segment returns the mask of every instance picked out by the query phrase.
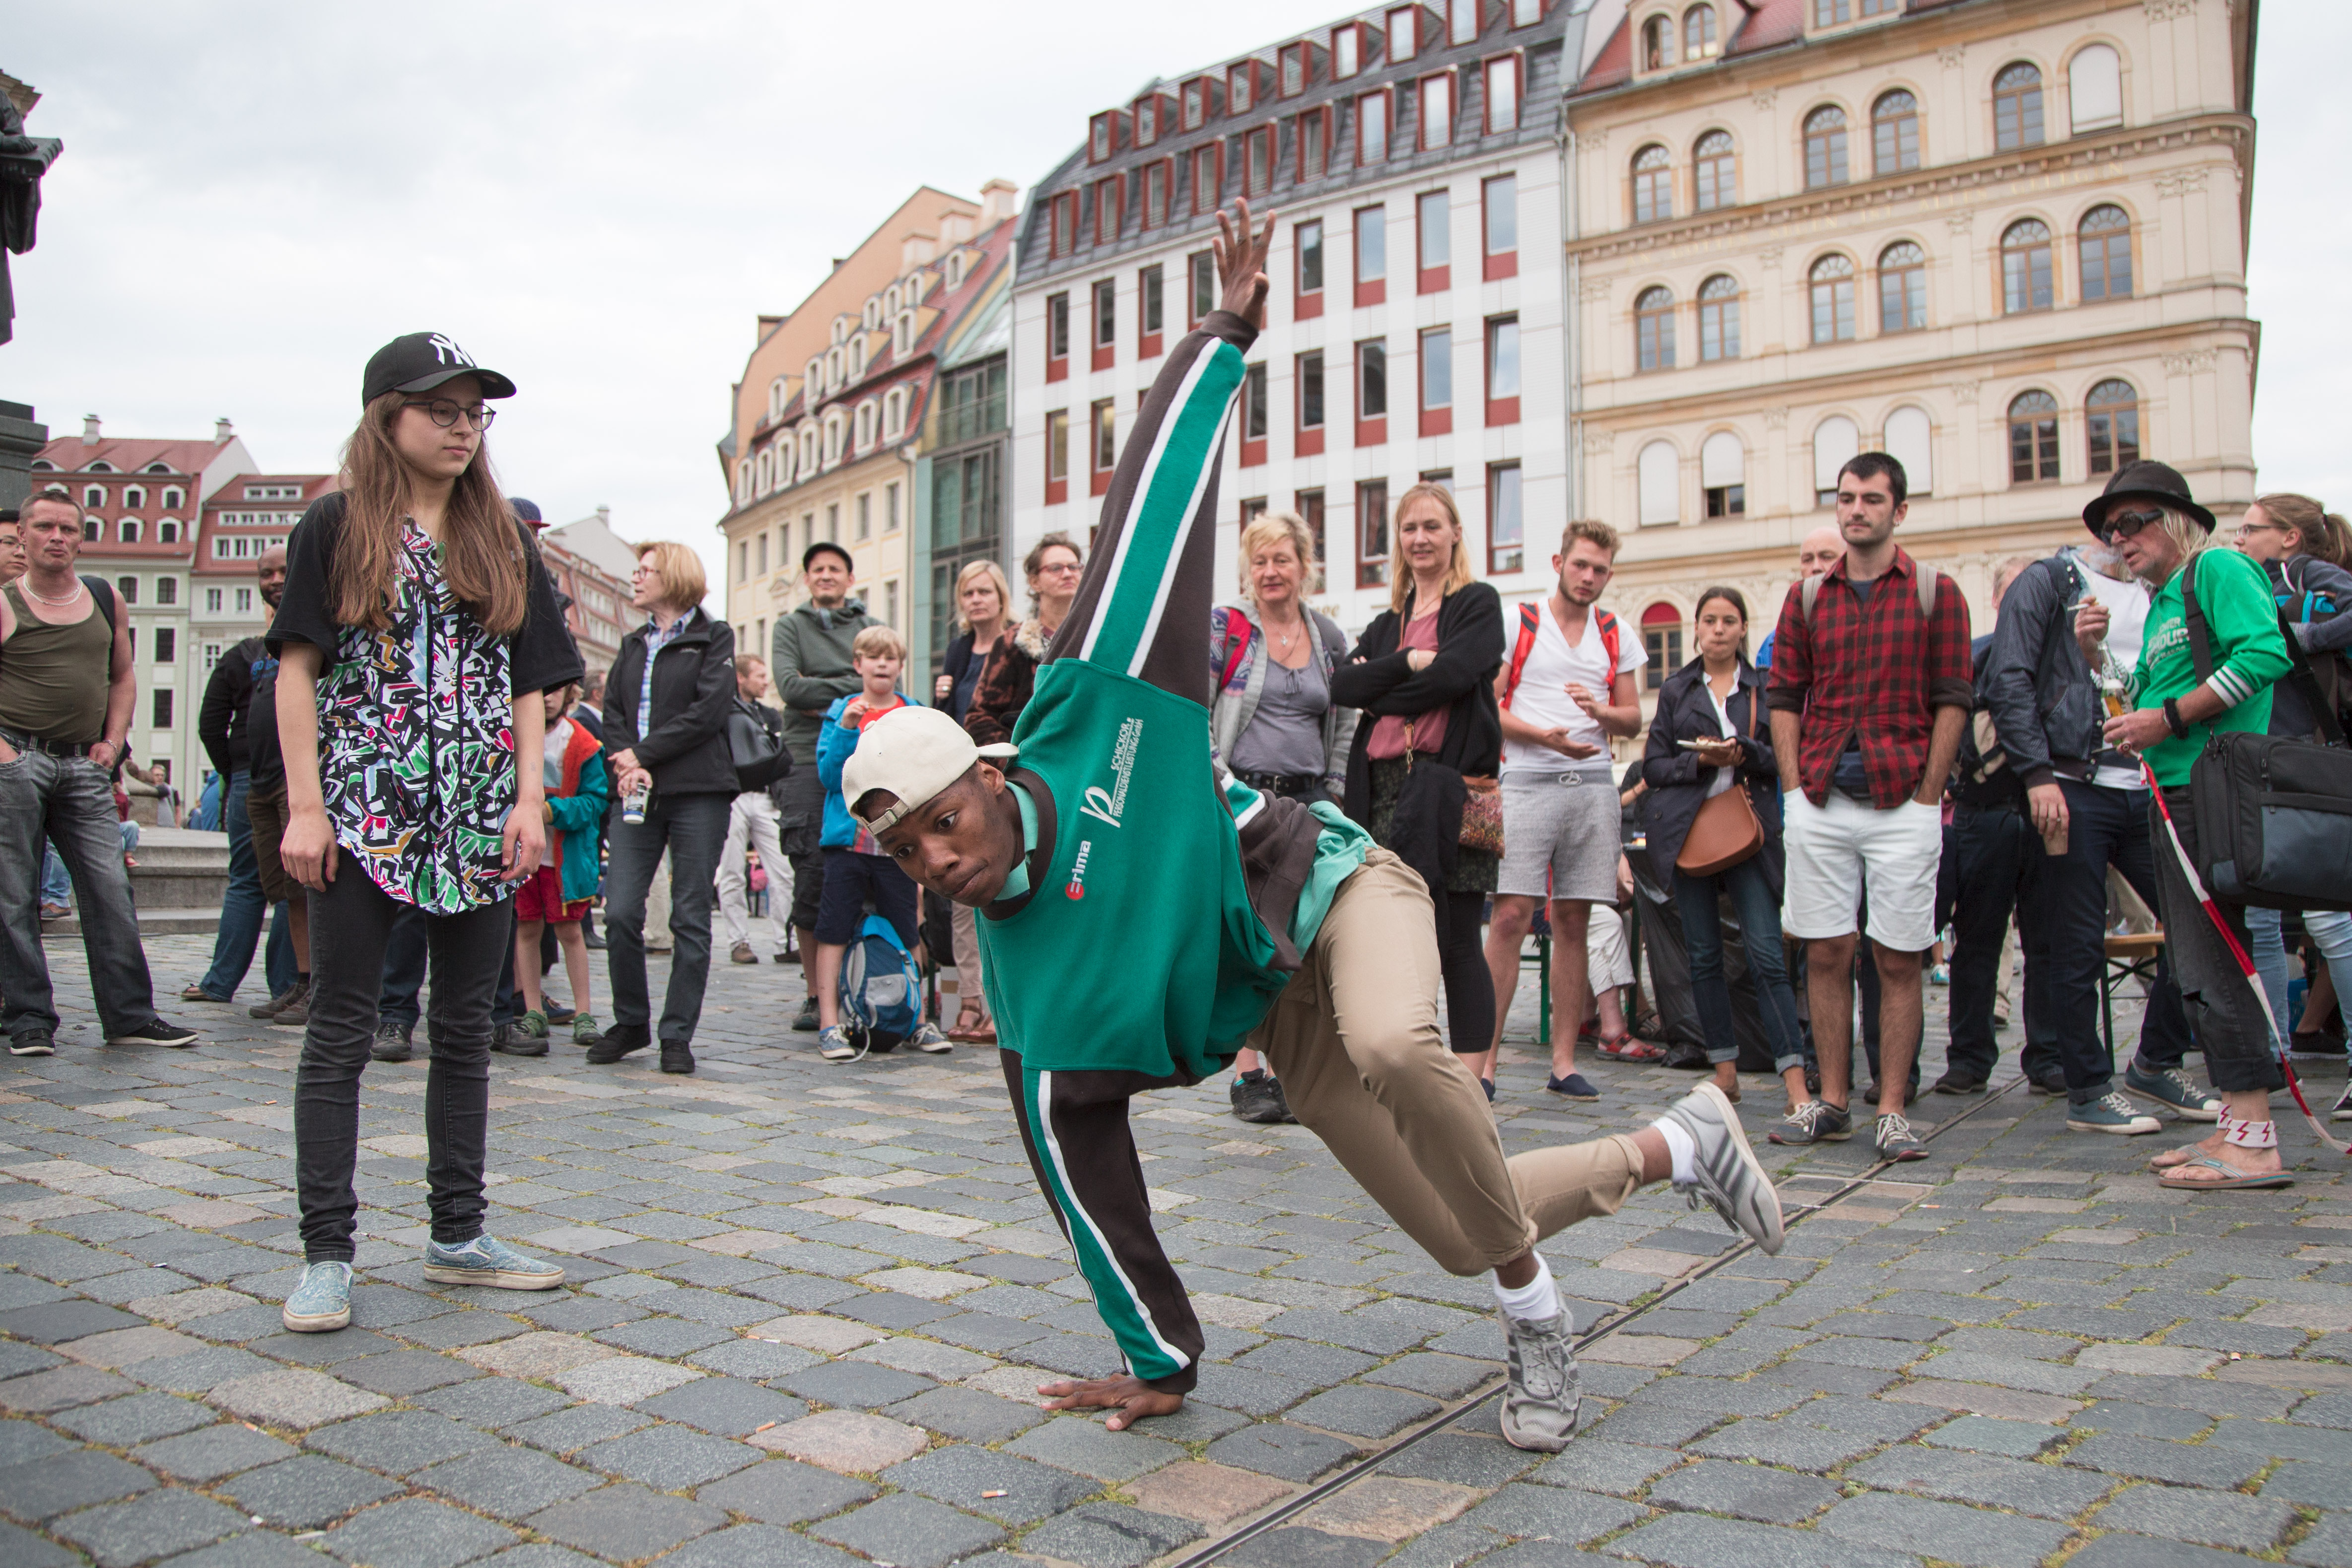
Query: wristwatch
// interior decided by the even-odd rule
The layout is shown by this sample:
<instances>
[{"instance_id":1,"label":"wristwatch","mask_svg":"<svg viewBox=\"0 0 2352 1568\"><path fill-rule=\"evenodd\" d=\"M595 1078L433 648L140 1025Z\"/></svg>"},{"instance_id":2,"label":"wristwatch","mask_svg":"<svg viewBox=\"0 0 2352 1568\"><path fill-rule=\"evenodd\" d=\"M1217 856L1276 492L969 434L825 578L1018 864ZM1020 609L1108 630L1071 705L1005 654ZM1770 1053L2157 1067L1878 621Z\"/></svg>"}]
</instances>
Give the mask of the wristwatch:
<instances>
[{"instance_id":1,"label":"wristwatch","mask_svg":"<svg viewBox=\"0 0 2352 1568\"><path fill-rule=\"evenodd\" d=\"M2168 698L2163 702L2161 710L2167 727L2175 737L2185 738L2189 731L2189 726L2180 714L2177 698Z\"/></svg>"}]
</instances>

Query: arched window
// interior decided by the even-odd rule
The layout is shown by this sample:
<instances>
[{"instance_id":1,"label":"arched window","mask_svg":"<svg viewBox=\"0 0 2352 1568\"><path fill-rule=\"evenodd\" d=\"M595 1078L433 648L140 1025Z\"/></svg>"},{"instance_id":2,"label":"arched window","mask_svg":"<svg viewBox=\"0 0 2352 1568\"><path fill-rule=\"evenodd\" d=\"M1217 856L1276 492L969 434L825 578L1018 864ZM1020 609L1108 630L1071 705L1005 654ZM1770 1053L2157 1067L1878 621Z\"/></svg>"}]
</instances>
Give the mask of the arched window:
<instances>
[{"instance_id":1,"label":"arched window","mask_svg":"<svg viewBox=\"0 0 2352 1568\"><path fill-rule=\"evenodd\" d=\"M1737 204L1737 189L1734 143L1729 133L1717 130L1701 137L1694 149L1695 204L1699 212Z\"/></svg>"},{"instance_id":2,"label":"arched window","mask_svg":"<svg viewBox=\"0 0 2352 1568\"><path fill-rule=\"evenodd\" d=\"M2074 135L2121 125L2124 120L2118 54L2110 45L2092 44L2078 51L2068 63L2067 77L2069 92L2070 129Z\"/></svg>"},{"instance_id":3,"label":"arched window","mask_svg":"<svg viewBox=\"0 0 2352 1568\"><path fill-rule=\"evenodd\" d=\"M1745 514L1744 447L1737 434L1727 431L1718 431L1707 436L1701 448L1702 486L1706 501L1706 516L1712 519Z\"/></svg>"},{"instance_id":4,"label":"arched window","mask_svg":"<svg viewBox=\"0 0 2352 1568\"><path fill-rule=\"evenodd\" d=\"M1911 404L1895 409L1886 418L1883 448L1903 465L1906 473L1907 493L1915 497L1932 493L1932 423L1924 410Z\"/></svg>"},{"instance_id":5,"label":"arched window","mask_svg":"<svg viewBox=\"0 0 2352 1568\"><path fill-rule=\"evenodd\" d=\"M863 329L869 331L877 329L882 326L883 308L879 296L868 298L862 308L860 321Z\"/></svg>"},{"instance_id":6,"label":"arched window","mask_svg":"<svg viewBox=\"0 0 2352 1568\"><path fill-rule=\"evenodd\" d=\"M855 447L861 452L871 445L875 440L878 406L874 401L869 400L859 404L855 415Z\"/></svg>"},{"instance_id":7,"label":"arched window","mask_svg":"<svg viewBox=\"0 0 2352 1568\"><path fill-rule=\"evenodd\" d=\"M2004 68L1995 78L1993 99L1997 150L2007 151L2040 145L2044 140L2042 76L2038 67L2020 61Z\"/></svg>"},{"instance_id":8,"label":"arched window","mask_svg":"<svg viewBox=\"0 0 2352 1568\"><path fill-rule=\"evenodd\" d=\"M780 416L788 400L788 384L786 377L779 376L772 382L768 397L768 418L772 421Z\"/></svg>"},{"instance_id":9,"label":"arched window","mask_svg":"<svg viewBox=\"0 0 2352 1568\"><path fill-rule=\"evenodd\" d=\"M2138 460L2140 454L2138 411L2136 390L2126 381L2110 378L2098 383L2090 391L2085 408L2090 453L2089 472L2095 476L2115 473Z\"/></svg>"},{"instance_id":10,"label":"arched window","mask_svg":"<svg viewBox=\"0 0 2352 1568\"><path fill-rule=\"evenodd\" d=\"M143 486L133 485L125 486L123 505L130 507L143 507L146 503L146 493Z\"/></svg>"},{"instance_id":11,"label":"arched window","mask_svg":"<svg viewBox=\"0 0 2352 1568\"><path fill-rule=\"evenodd\" d=\"M2008 423L2011 482L2018 485L2057 481L2060 477L2057 424L2058 404L2052 393L2035 389L2021 394L2010 404Z\"/></svg>"},{"instance_id":12,"label":"arched window","mask_svg":"<svg viewBox=\"0 0 2352 1568\"><path fill-rule=\"evenodd\" d=\"M142 520L134 517L126 517L120 520L118 527L118 542L134 544L141 541L142 533Z\"/></svg>"},{"instance_id":13,"label":"arched window","mask_svg":"<svg viewBox=\"0 0 2352 1568\"><path fill-rule=\"evenodd\" d=\"M1817 345L1853 340L1855 334L1854 267L1849 258L1833 253L1820 259L1811 267L1809 279L1811 311L1811 341Z\"/></svg>"},{"instance_id":14,"label":"arched window","mask_svg":"<svg viewBox=\"0 0 2352 1568\"><path fill-rule=\"evenodd\" d=\"M178 508L184 505L184 491L176 486L166 486L163 492L162 505L168 508Z\"/></svg>"},{"instance_id":15,"label":"arched window","mask_svg":"<svg viewBox=\"0 0 2352 1568\"><path fill-rule=\"evenodd\" d=\"M1675 61L1673 24L1666 16L1654 16L1643 24L1641 35L1643 68L1646 70L1660 70L1671 67Z\"/></svg>"},{"instance_id":16,"label":"arched window","mask_svg":"<svg viewBox=\"0 0 2352 1568\"><path fill-rule=\"evenodd\" d=\"M1705 280L1698 292L1699 359L1704 362L1738 358L1740 351L1740 331L1739 285L1729 275L1717 274Z\"/></svg>"},{"instance_id":17,"label":"arched window","mask_svg":"<svg viewBox=\"0 0 2352 1568\"><path fill-rule=\"evenodd\" d=\"M1665 147L1654 143L1639 150L1632 162L1634 222L1638 224L1662 220L1673 216L1671 160Z\"/></svg>"},{"instance_id":18,"label":"arched window","mask_svg":"<svg viewBox=\"0 0 2352 1568\"><path fill-rule=\"evenodd\" d=\"M106 506L107 492L103 486L92 485L86 486L84 492L84 506L89 508Z\"/></svg>"},{"instance_id":19,"label":"arched window","mask_svg":"<svg viewBox=\"0 0 2352 1568\"><path fill-rule=\"evenodd\" d=\"M2005 314L2018 314L2052 309L2054 302L2051 236L2048 225L2036 219L2021 219L2008 227L2001 239L2001 262Z\"/></svg>"},{"instance_id":20,"label":"arched window","mask_svg":"<svg viewBox=\"0 0 2352 1568\"><path fill-rule=\"evenodd\" d=\"M1679 523L1679 456L1671 442L1661 439L1643 446L1637 458L1638 518L1641 527Z\"/></svg>"},{"instance_id":21,"label":"arched window","mask_svg":"<svg viewBox=\"0 0 2352 1568\"><path fill-rule=\"evenodd\" d=\"M898 440L903 433L907 394L905 389L893 387L885 396L882 406L882 433L885 440Z\"/></svg>"},{"instance_id":22,"label":"arched window","mask_svg":"<svg viewBox=\"0 0 2352 1568\"><path fill-rule=\"evenodd\" d=\"M1656 692L1667 678L1683 665L1682 615L1672 603L1657 602L1645 608L1640 619L1648 661L1643 678L1643 688Z\"/></svg>"},{"instance_id":23,"label":"arched window","mask_svg":"<svg viewBox=\"0 0 2352 1568\"><path fill-rule=\"evenodd\" d=\"M1694 60L1715 57L1718 52L1717 22L1714 7L1703 5L1692 7L1684 16L1683 42L1685 59Z\"/></svg>"},{"instance_id":24,"label":"arched window","mask_svg":"<svg viewBox=\"0 0 2352 1568\"><path fill-rule=\"evenodd\" d=\"M86 516L83 521L83 528L85 542L97 542L101 537L103 524L101 520L93 516Z\"/></svg>"},{"instance_id":25,"label":"arched window","mask_svg":"<svg viewBox=\"0 0 2352 1568\"><path fill-rule=\"evenodd\" d=\"M882 311L885 316L896 319L902 308L901 286L894 283L884 291L882 298Z\"/></svg>"},{"instance_id":26,"label":"arched window","mask_svg":"<svg viewBox=\"0 0 2352 1568\"><path fill-rule=\"evenodd\" d=\"M1878 259L1879 300L1881 308L1880 333L1885 334L1922 329L1927 326L1924 250L1915 242L1904 241L1886 247Z\"/></svg>"},{"instance_id":27,"label":"arched window","mask_svg":"<svg viewBox=\"0 0 2352 1568\"><path fill-rule=\"evenodd\" d=\"M2130 218L2123 209L2113 204L2102 204L2093 208L2083 219L2079 229L2081 296L2084 302L2129 298L2133 292Z\"/></svg>"},{"instance_id":28,"label":"arched window","mask_svg":"<svg viewBox=\"0 0 2352 1568\"><path fill-rule=\"evenodd\" d=\"M180 525L178 521L171 518L165 518L159 521L157 538L159 543L177 543L180 539Z\"/></svg>"},{"instance_id":29,"label":"arched window","mask_svg":"<svg viewBox=\"0 0 2352 1568\"><path fill-rule=\"evenodd\" d=\"M739 506L746 503L751 498L753 479L753 465L749 459L738 461L736 471L736 501ZM224 541L216 539L216 544Z\"/></svg>"},{"instance_id":30,"label":"arched window","mask_svg":"<svg viewBox=\"0 0 2352 1568\"><path fill-rule=\"evenodd\" d=\"M912 310L903 310L895 317L893 329L893 352L901 357L910 355L914 350L916 336L916 319Z\"/></svg>"},{"instance_id":31,"label":"arched window","mask_svg":"<svg viewBox=\"0 0 2352 1568\"><path fill-rule=\"evenodd\" d=\"M1840 470L1859 452L1859 430L1853 419L1842 415L1832 415L1817 425L1812 439L1816 507L1834 507Z\"/></svg>"},{"instance_id":32,"label":"arched window","mask_svg":"<svg viewBox=\"0 0 2352 1568\"><path fill-rule=\"evenodd\" d=\"M824 461L829 465L838 460L842 455L847 429L846 422L838 409L827 412L824 430Z\"/></svg>"},{"instance_id":33,"label":"arched window","mask_svg":"<svg viewBox=\"0 0 2352 1568\"><path fill-rule=\"evenodd\" d=\"M1674 297L1668 288L1659 286L1645 289L1637 298L1635 308L1637 333L1637 369L1645 371L1674 368L1675 361Z\"/></svg>"},{"instance_id":34,"label":"arched window","mask_svg":"<svg viewBox=\"0 0 2352 1568\"><path fill-rule=\"evenodd\" d=\"M811 474L817 470L821 463L818 429L814 422L802 424L798 436L799 455L798 469L804 475Z\"/></svg>"},{"instance_id":35,"label":"arched window","mask_svg":"<svg viewBox=\"0 0 2352 1568\"><path fill-rule=\"evenodd\" d=\"M1811 112L1803 122L1807 188L1820 188L1844 183L1848 181L1847 121L1843 110L1834 106L1823 106Z\"/></svg>"},{"instance_id":36,"label":"arched window","mask_svg":"<svg viewBox=\"0 0 2352 1568\"><path fill-rule=\"evenodd\" d=\"M1881 176L1918 168L1919 162L1918 102L1911 92L1898 89L1883 94L1873 106L1874 174Z\"/></svg>"},{"instance_id":37,"label":"arched window","mask_svg":"<svg viewBox=\"0 0 2352 1568\"><path fill-rule=\"evenodd\" d=\"M816 401L821 394L825 380L825 360L821 357L812 357L804 370L803 400L804 411Z\"/></svg>"}]
</instances>

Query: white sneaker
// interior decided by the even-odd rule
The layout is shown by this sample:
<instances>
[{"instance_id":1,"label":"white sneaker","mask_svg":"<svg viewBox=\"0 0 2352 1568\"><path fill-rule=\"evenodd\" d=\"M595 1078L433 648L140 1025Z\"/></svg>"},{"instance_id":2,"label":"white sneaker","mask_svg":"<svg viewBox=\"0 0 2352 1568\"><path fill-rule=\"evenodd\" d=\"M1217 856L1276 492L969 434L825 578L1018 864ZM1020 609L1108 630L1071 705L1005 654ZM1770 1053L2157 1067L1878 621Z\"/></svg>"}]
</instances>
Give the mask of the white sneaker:
<instances>
[{"instance_id":1,"label":"white sneaker","mask_svg":"<svg viewBox=\"0 0 2352 1568\"><path fill-rule=\"evenodd\" d=\"M1727 1096L1711 1082L1706 1082L1669 1109L1662 1120L1673 1120L1691 1136L1696 1146L1692 1181L1675 1184L1675 1190L1685 1192L1694 1209L1703 1199L1713 1207L1727 1224L1751 1237L1768 1254L1778 1254L1784 1241L1783 1218L1777 1192L1750 1145L1740 1118Z\"/></svg>"}]
</instances>

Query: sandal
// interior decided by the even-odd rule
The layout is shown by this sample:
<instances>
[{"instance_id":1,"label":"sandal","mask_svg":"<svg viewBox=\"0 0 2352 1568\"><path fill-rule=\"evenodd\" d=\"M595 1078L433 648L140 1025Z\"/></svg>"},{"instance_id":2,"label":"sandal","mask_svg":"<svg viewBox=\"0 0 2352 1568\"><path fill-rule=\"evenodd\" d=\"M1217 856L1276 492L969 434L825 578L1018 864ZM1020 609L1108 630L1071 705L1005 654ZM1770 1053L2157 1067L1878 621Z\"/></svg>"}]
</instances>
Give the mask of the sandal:
<instances>
[{"instance_id":1,"label":"sandal","mask_svg":"<svg viewBox=\"0 0 2352 1568\"><path fill-rule=\"evenodd\" d=\"M1654 1062L1663 1061L1666 1053L1661 1048L1640 1040L1629 1031L1615 1036L1602 1035L1597 1048L1601 1055L1612 1060L1634 1062Z\"/></svg>"},{"instance_id":2,"label":"sandal","mask_svg":"<svg viewBox=\"0 0 2352 1568\"><path fill-rule=\"evenodd\" d=\"M960 1009L954 1026L946 1031L946 1038L952 1041L972 1042L978 1040L980 1028L987 1021L979 1009L967 1007Z\"/></svg>"},{"instance_id":3,"label":"sandal","mask_svg":"<svg viewBox=\"0 0 2352 1568\"><path fill-rule=\"evenodd\" d=\"M2175 1172L2201 1167L2222 1173L2217 1179L2179 1179L2169 1174L2159 1176L2159 1186L2172 1190L2228 1190L2273 1188L2291 1185L2295 1177L2288 1171L2261 1174L2248 1173L2212 1156L2201 1155L2166 1169Z\"/></svg>"},{"instance_id":4,"label":"sandal","mask_svg":"<svg viewBox=\"0 0 2352 1568\"><path fill-rule=\"evenodd\" d=\"M199 983L192 983L180 993L180 999L186 1002L225 1005L233 999L216 997L204 990Z\"/></svg>"}]
</instances>

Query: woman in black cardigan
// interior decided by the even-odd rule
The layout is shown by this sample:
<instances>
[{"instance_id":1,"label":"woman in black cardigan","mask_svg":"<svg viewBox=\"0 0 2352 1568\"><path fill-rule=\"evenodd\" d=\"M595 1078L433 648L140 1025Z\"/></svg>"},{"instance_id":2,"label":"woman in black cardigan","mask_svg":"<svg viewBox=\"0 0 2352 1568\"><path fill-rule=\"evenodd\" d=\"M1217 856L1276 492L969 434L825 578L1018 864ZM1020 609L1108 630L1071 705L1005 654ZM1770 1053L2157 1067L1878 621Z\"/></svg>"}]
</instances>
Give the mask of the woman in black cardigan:
<instances>
[{"instance_id":1,"label":"woman in black cardigan","mask_svg":"<svg viewBox=\"0 0 2352 1568\"><path fill-rule=\"evenodd\" d=\"M1733 1007L1724 968L1718 894L1728 894L1734 904L1764 1030L1793 1106L1806 1103L1802 1039L1792 992L1786 976L1779 914L1784 866L1777 768L1764 702L1765 679L1746 656L1747 605L1738 590L1709 587L1698 600L1694 635L1700 655L1667 678L1661 688L1643 759L1642 810L1654 872L1673 891L1683 927L1694 994L1717 1087L1738 1099ZM1716 795L1744 787L1764 832L1761 848L1751 857L1709 877L1695 877L1675 863L1704 803Z\"/></svg>"},{"instance_id":2,"label":"woman in black cardigan","mask_svg":"<svg viewBox=\"0 0 2352 1568\"><path fill-rule=\"evenodd\" d=\"M1495 995L1479 941L1484 901L1496 885L1497 855L1459 845L1465 776L1496 777L1503 738L1494 682L1505 653L1502 607L1495 589L1474 580L1454 497L1439 485L1420 484L1406 491L1397 505L1391 609L1370 622L1348 662L1334 670L1332 702L1362 710L1347 767L1344 810L1379 841L1414 866L1433 890L1452 1048L1458 1053L1485 1051L1492 1044Z\"/></svg>"}]
</instances>

